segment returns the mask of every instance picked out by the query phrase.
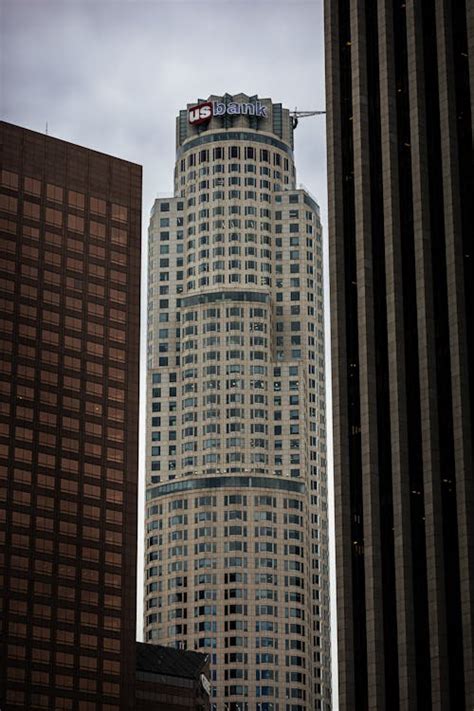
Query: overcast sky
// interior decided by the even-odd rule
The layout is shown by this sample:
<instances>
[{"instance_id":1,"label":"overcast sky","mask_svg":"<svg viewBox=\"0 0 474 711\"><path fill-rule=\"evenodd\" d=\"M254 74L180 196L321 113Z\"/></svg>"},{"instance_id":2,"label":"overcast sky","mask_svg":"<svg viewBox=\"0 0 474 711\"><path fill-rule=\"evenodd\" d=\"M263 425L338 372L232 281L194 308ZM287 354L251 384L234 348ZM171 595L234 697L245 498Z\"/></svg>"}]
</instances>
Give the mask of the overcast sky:
<instances>
[{"instance_id":1,"label":"overcast sky","mask_svg":"<svg viewBox=\"0 0 474 711\"><path fill-rule=\"evenodd\" d=\"M175 116L187 103L212 94L243 92L272 98L290 108L324 109L322 10L320 1L236 0L174 0L170 2L159 0L1 0L1 105L4 119L43 133L48 122L48 134L144 165L144 211L147 217L155 194L171 194L175 140ZM325 152L325 117L302 119L294 137L298 181L304 183L324 207L326 199Z\"/></svg>"},{"instance_id":2,"label":"overcast sky","mask_svg":"<svg viewBox=\"0 0 474 711\"><path fill-rule=\"evenodd\" d=\"M189 103L212 94L239 93L269 97L291 109L322 110L325 104L322 0L28 0L0 0L0 104L2 119L43 133L47 127L50 135L143 165L143 224L145 257L148 215L155 196L172 195L176 114ZM323 226L326 231L326 172L325 117L302 118L295 134L295 157L298 180L314 195L321 206Z\"/></svg>"}]
</instances>

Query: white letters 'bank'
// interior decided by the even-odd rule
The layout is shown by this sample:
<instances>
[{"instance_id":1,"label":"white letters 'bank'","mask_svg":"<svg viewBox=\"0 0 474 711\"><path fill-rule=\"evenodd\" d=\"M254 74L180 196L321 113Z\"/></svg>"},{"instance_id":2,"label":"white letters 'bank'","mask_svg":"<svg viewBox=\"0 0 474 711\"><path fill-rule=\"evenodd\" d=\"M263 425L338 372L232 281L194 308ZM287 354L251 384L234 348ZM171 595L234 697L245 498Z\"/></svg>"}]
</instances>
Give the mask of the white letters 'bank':
<instances>
[{"instance_id":1,"label":"white letters 'bank'","mask_svg":"<svg viewBox=\"0 0 474 711\"><path fill-rule=\"evenodd\" d=\"M233 102L226 104L219 102L205 102L189 108L188 113L188 122L193 125L198 125L208 121L214 116L222 116L226 114L231 115L245 115L267 118L267 108L259 102L253 103L239 103Z\"/></svg>"}]
</instances>

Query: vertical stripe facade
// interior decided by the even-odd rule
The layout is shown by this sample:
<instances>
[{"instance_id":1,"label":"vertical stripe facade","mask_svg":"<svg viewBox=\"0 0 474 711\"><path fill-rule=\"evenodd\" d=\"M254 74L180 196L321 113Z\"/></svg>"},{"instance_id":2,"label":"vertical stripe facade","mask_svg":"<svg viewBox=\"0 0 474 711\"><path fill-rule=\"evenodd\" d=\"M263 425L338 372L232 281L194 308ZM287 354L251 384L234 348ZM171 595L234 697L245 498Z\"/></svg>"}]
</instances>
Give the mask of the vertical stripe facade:
<instances>
[{"instance_id":1,"label":"vertical stripe facade","mask_svg":"<svg viewBox=\"0 0 474 711\"><path fill-rule=\"evenodd\" d=\"M325 22L328 135L329 226L332 329L336 548L340 709L471 709L474 703L473 662L474 507L472 445L473 279L472 151L473 11L468 1L424 0L397 2L393 0L326 0Z\"/></svg>"}]
</instances>

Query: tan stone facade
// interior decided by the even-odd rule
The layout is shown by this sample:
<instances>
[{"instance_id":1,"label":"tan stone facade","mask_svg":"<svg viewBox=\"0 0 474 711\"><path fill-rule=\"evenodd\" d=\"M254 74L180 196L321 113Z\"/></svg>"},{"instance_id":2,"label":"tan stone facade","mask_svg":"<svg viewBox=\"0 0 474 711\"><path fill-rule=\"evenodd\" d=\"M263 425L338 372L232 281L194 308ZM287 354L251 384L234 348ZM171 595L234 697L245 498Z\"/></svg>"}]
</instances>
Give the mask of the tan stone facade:
<instances>
[{"instance_id":1,"label":"tan stone facade","mask_svg":"<svg viewBox=\"0 0 474 711\"><path fill-rule=\"evenodd\" d=\"M178 116L175 197L156 200L150 221L147 440L147 501L145 563L145 640L210 652L215 711L303 711L330 707L330 672L327 537L322 239L318 204L303 190L297 189L293 159L291 118L287 110L265 98L240 96L211 97L207 101L264 105L266 116L232 115L215 116L206 123L191 127L186 111Z\"/></svg>"}]
</instances>

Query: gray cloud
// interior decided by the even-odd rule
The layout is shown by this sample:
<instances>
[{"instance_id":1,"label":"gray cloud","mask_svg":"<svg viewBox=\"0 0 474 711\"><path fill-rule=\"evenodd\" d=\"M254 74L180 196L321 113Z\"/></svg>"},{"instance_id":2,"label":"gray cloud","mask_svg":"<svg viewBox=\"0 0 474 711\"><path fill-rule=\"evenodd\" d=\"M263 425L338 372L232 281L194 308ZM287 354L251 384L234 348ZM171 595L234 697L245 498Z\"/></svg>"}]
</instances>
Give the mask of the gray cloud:
<instances>
[{"instance_id":1,"label":"gray cloud","mask_svg":"<svg viewBox=\"0 0 474 711\"><path fill-rule=\"evenodd\" d=\"M187 2L105 0L101 2L73 0L3 0L2 61L3 111L5 119L43 132L48 121L49 134L144 164L144 206L148 212L154 193L171 191L174 154L174 119L178 110L194 99L216 93L245 91L271 97L290 107L319 108L324 105L322 28L322 10L319 2L265 2L236 1ZM296 132L296 153L300 178L320 199L325 196L324 135L324 119L305 119Z\"/></svg>"}]
</instances>

